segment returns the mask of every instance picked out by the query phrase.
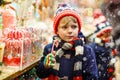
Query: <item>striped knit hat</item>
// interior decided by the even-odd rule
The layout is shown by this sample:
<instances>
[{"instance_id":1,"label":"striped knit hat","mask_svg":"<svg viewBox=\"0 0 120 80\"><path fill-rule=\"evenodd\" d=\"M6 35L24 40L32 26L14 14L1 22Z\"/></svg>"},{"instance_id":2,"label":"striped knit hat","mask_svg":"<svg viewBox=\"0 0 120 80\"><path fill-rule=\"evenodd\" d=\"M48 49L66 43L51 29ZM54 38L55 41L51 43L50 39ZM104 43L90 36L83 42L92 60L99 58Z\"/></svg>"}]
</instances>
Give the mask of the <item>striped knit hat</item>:
<instances>
[{"instance_id":1,"label":"striped knit hat","mask_svg":"<svg viewBox=\"0 0 120 80\"><path fill-rule=\"evenodd\" d=\"M94 24L96 27L96 31L95 32L97 36L98 37L102 36L104 33L109 32L113 29L112 28L110 24L107 20L105 16L104 17L101 11L102 10L97 9L99 10L95 10L93 14L94 20Z\"/></svg>"},{"instance_id":2,"label":"striped knit hat","mask_svg":"<svg viewBox=\"0 0 120 80\"><path fill-rule=\"evenodd\" d=\"M57 29L60 19L61 19L66 16L72 16L76 18L78 22L79 27L79 31L77 32L80 32L81 28L81 20L80 15L76 12L74 8L66 4L60 4L60 6L59 4L55 14L53 26L54 28L54 33L57 34Z\"/></svg>"}]
</instances>

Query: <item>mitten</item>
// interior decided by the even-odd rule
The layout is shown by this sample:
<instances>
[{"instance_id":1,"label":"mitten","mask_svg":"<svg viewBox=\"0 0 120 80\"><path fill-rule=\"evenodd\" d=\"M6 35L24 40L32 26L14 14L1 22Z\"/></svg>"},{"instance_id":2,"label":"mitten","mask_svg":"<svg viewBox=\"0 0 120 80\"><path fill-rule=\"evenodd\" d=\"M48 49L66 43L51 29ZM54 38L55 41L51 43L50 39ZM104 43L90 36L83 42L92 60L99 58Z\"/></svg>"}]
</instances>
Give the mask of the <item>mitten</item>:
<instances>
[{"instance_id":1,"label":"mitten","mask_svg":"<svg viewBox=\"0 0 120 80\"><path fill-rule=\"evenodd\" d=\"M84 48L83 49L83 44L84 44L82 40L78 38L79 39L74 40L75 52L76 50L75 55L82 54L83 54Z\"/></svg>"},{"instance_id":2,"label":"mitten","mask_svg":"<svg viewBox=\"0 0 120 80\"><path fill-rule=\"evenodd\" d=\"M98 44L102 43L102 40L101 39L96 37L95 39L94 37L94 41L97 45Z\"/></svg>"},{"instance_id":3,"label":"mitten","mask_svg":"<svg viewBox=\"0 0 120 80\"><path fill-rule=\"evenodd\" d=\"M55 63L56 63L55 56L53 53L50 53L45 57L44 62L44 66L48 68L54 67Z\"/></svg>"}]
</instances>

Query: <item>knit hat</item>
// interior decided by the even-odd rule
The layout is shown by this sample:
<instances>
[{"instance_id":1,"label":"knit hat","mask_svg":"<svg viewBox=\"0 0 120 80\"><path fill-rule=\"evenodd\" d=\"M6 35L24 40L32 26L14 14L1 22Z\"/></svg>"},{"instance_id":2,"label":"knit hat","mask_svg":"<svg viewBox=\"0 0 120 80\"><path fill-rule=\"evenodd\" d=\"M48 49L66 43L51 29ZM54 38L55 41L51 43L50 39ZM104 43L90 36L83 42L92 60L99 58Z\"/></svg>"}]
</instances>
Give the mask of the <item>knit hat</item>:
<instances>
[{"instance_id":1,"label":"knit hat","mask_svg":"<svg viewBox=\"0 0 120 80\"><path fill-rule=\"evenodd\" d=\"M75 10L75 9L67 4L60 4L57 9L55 14L53 26L54 28L54 33L57 34L57 29L60 19L61 19L66 16L72 16L76 18L78 22L79 27L79 31L77 32L80 32L81 28L81 20L80 16Z\"/></svg>"},{"instance_id":2,"label":"knit hat","mask_svg":"<svg viewBox=\"0 0 120 80\"><path fill-rule=\"evenodd\" d=\"M96 31L95 32L97 37L99 37L103 35L103 34L107 32L111 32L112 28L110 24L107 20L105 16L103 16L101 10L98 9L94 11L93 14L94 20L94 24L96 27Z\"/></svg>"}]
</instances>

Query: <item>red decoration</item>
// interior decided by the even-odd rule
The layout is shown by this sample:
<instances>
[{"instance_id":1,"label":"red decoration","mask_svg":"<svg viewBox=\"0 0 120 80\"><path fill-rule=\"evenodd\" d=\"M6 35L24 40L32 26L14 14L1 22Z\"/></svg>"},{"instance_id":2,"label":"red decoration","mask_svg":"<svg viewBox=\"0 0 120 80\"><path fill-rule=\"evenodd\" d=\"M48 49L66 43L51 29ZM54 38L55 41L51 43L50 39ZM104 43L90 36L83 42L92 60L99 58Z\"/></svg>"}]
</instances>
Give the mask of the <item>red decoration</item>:
<instances>
[{"instance_id":1,"label":"red decoration","mask_svg":"<svg viewBox=\"0 0 120 80\"><path fill-rule=\"evenodd\" d=\"M108 68L108 73L110 73L114 72L114 68L113 67L109 67L111 68Z\"/></svg>"},{"instance_id":2,"label":"red decoration","mask_svg":"<svg viewBox=\"0 0 120 80\"><path fill-rule=\"evenodd\" d=\"M115 56L117 52L117 50L115 49L112 50L112 55Z\"/></svg>"},{"instance_id":3,"label":"red decoration","mask_svg":"<svg viewBox=\"0 0 120 80\"><path fill-rule=\"evenodd\" d=\"M72 79L74 80L82 80L82 76L77 76Z\"/></svg>"}]
</instances>

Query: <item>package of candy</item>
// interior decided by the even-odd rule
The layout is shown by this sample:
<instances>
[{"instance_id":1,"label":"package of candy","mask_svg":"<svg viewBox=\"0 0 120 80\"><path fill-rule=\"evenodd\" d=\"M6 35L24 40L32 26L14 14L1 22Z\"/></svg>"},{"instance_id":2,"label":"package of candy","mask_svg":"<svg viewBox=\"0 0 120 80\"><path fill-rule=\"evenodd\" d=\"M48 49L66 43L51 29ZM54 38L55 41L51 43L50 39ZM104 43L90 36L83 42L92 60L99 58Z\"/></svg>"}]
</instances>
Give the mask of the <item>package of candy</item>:
<instances>
[{"instance_id":1,"label":"package of candy","mask_svg":"<svg viewBox=\"0 0 120 80\"><path fill-rule=\"evenodd\" d=\"M11 29L7 28L6 31L5 36L3 40L4 41L6 45L5 46L3 61L6 66L16 66L20 67L18 66L23 66L27 64L29 62L31 53L32 52L31 47L31 41L29 32L24 29L17 28L13 29Z\"/></svg>"}]
</instances>

